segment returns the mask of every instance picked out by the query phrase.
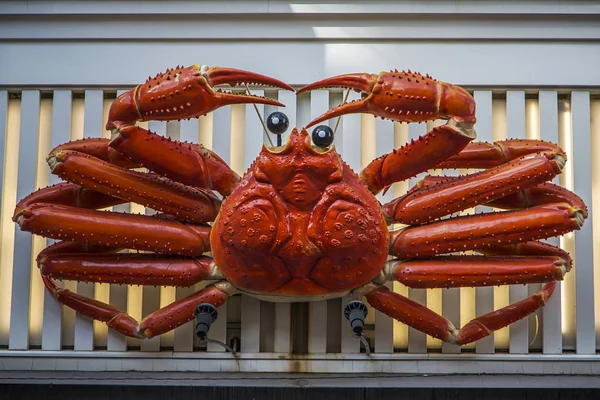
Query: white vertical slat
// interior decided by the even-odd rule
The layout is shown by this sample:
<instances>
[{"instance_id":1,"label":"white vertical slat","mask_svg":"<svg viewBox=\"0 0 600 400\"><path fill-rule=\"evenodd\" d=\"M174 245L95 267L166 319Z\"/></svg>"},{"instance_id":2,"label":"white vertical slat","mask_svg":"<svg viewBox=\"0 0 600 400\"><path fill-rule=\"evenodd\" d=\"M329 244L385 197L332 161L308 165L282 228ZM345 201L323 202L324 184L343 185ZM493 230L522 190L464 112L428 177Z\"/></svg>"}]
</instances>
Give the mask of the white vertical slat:
<instances>
[{"instance_id":1,"label":"white vertical slat","mask_svg":"<svg viewBox=\"0 0 600 400\"><path fill-rule=\"evenodd\" d=\"M507 111L507 132L510 137L525 138L525 95L524 91L510 90L507 93L506 113ZM525 318L510 325L510 354L523 354L528 353L528 320ZM510 285L509 290L509 298L512 303L522 300L528 296L527 285Z\"/></svg>"},{"instance_id":2,"label":"white vertical slat","mask_svg":"<svg viewBox=\"0 0 600 400\"><path fill-rule=\"evenodd\" d=\"M232 122L232 142L234 137L243 135L244 140L243 151L240 155L243 159L243 170L237 171L240 175L244 174L249 166L256 158L260 152L263 142L264 130L261 124L256 111L253 105L247 105L245 109L245 115L242 120L243 126L238 126L239 132L237 135ZM242 332L241 337L241 350L244 352L260 352L261 330L261 319L266 317L261 314L261 301L247 296L243 295L241 325ZM257 104L258 112L262 115L264 112L264 106ZM264 95L264 91L258 90L252 93L260 96ZM232 167L236 170L234 162L232 157ZM234 152L232 147L232 156Z\"/></svg>"},{"instance_id":3,"label":"white vertical slat","mask_svg":"<svg viewBox=\"0 0 600 400\"><path fill-rule=\"evenodd\" d=\"M257 157L261 150L263 145L264 129L259 118L259 114L264 119L264 105L260 104L254 105L246 105L246 141L244 157L244 174L251 164ZM252 90L252 95L264 96L264 90ZM258 108L258 116L256 110Z\"/></svg>"},{"instance_id":4,"label":"white vertical slat","mask_svg":"<svg viewBox=\"0 0 600 400\"><path fill-rule=\"evenodd\" d=\"M590 105L591 121L591 144L590 146L592 154L600 154L600 99L593 98ZM600 157L592 157L591 172L592 200L591 208L592 207L598 210L600 202ZM600 298L599 294L600 288L600 274L594 273L594 305L596 333L596 350L600 349ZM594 270L597 271L600 267L600 216L597 212L592 215L593 229L593 236L594 249L593 247Z\"/></svg>"},{"instance_id":5,"label":"white vertical slat","mask_svg":"<svg viewBox=\"0 0 600 400\"><path fill-rule=\"evenodd\" d=\"M393 319L379 311L375 310L375 352L380 353L393 353L394 349L393 334ZM394 124L388 120L376 119L376 144L375 148L376 152L375 157L379 157L394 150ZM394 192L391 188L386 194L380 193L377 197L382 205L394 199ZM389 289L393 290L393 282L389 282L385 284Z\"/></svg>"},{"instance_id":6,"label":"white vertical slat","mask_svg":"<svg viewBox=\"0 0 600 400\"><path fill-rule=\"evenodd\" d=\"M529 335L528 339L529 345L529 352L537 352L543 349L543 329L544 325L543 320L543 313L541 309L527 316ZM526 129L525 131L527 140L528 139L540 140L539 122L540 120L539 107L539 100L534 98L527 98L526 95L525 106ZM528 294L529 296L533 295L541 290L543 284L539 283L528 284Z\"/></svg>"},{"instance_id":7,"label":"white vertical slat","mask_svg":"<svg viewBox=\"0 0 600 400\"><path fill-rule=\"evenodd\" d=\"M230 154L230 165L232 169L242 176L245 171L245 161L246 145L254 140L258 140L262 142L262 131L256 139L256 129L246 127L246 105L235 105L231 107L231 131ZM260 348L260 301L246 295L242 295L241 310L241 350L244 352L258 352ZM246 133L250 133L252 137L248 138Z\"/></svg>"},{"instance_id":8,"label":"white vertical slat","mask_svg":"<svg viewBox=\"0 0 600 400\"><path fill-rule=\"evenodd\" d=\"M71 128L72 94L70 90L54 90L53 95L52 128L51 147L52 148L69 141ZM63 333L62 306L48 291L44 291L44 317L42 333L42 350L60 350L61 346ZM50 184L55 184L61 181L58 176L51 174L49 180Z\"/></svg>"},{"instance_id":9,"label":"white vertical slat","mask_svg":"<svg viewBox=\"0 0 600 400\"><path fill-rule=\"evenodd\" d=\"M127 311L127 294L128 290L126 285L112 284L111 283L109 291L109 304L123 311ZM113 329L109 329L107 336L107 351L127 351L127 337ZM131 211L131 207L129 203L113 206L113 212L130 213ZM111 107L107 103L104 110L106 121L109 107ZM117 91L117 97L126 91L125 90Z\"/></svg>"},{"instance_id":10,"label":"white vertical slat","mask_svg":"<svg viewBox=\"0 0 600 400\"><path fill-rule=\"evenodd\" d=\"M194 341L194 321L190 321L175 329L174 333L173 344L174 351L179 352L189 352L193 351ZM199 143L199 123L198 119L182 120L179 125L179 138L174 137L174 133L169 133L169 136L177 140L184 142ZM175 293L176 300L182 299L196 291L194 286L189 287L180 287L176 288ZM211 339L215 332L214 327L211 330ZM219 318L222 318L221 309L219 309ZM212 135L212 125L210 129Z\"/></svg>"},{"instance_id":11,"label":"white vertical slat","mask_svg":"<svg viewBox=\"0 0 600 400\"><path fill-rule=\"evenodd\" d=\"M309 308L308 353L325 353L327 349L327 328L326 324L327 316L327 301L321 301L317 302L310 302ZM297 114L297 119L298 127L304 127L309 121L318 116L327 110L329 99L328 91L319 90L312 92L304 93L298 96ZM314 128L310 128L309 134L311 133Z\"/></svg>"},{"instance_id":12,"label":"white vertical slat","mask_svg":"<svg viewBox=\"0 0 600 400\"><path fill-rule=\"evenodd\" d=\"M455 327L460 326L460 315L461 305L460 288L450 288L442 290L442 315L455 325ZM444 353L457 354L461 352L461 347L447 342L442 342L442 352Z\"/></svg>"},{"instance_id":13,"label":"white vertical slat","mask_svg":"<svg viewBox=\"0 0 600 400\"><path fill-rule=\"evenodd\" d=\"M0 190L2 190L4 182L4 168L5 146L6 138L7 134L8 112L8 90L0 90Z\"/></svg>"},{"instance_id":14,"label":"white vertical slat","mask_svg":"<svg viewBox=\"0 0 600 400\"><path fill-rule=\"evenodd\" d=\"M10 319L9 314L10 308L9 304L11 292L9 293L11 281L10 277L12 265L2 262L2 257L0 257L0 345L4 346L8 344L8 340L10 327ZM6 206L2 203L3 197L4 183L4 175L5 171L4 166L7 161L6 146L8 139L8 90L0 90L0 208ZM0 253L4 252L1 243L3 240L3 232L5 229L3 225L3 213L0 212ZM7 223L12 224L12 221L7 219ZM10 230L12 233L12 225Z\"/></svg>"},{"instance_id":15,"label":"white vertical slat","mask_svg":"<svg viewBox=\"0 0 600 400\"><path fill-rule=\"evenodd\" d=\"M543 354L562 354L561 302L562 304L561 282L558 282L552 296L542 310L543 322ZM545 90L539 92L540 135L541 140L549 141L555 143L559 143L558 132L558 97L556 91ZM554 245L558 245L560 240L553 238L548 241ZM568 157L574 156L569 154Z\"/></svg>"},{"instance_id":16,"label":"white vertical slat","mask_svg":"<svg viewBox=\"0 0 600 400\"><path fill-rule=\"evenodd\" d=\"M343 137L342 133L343 131L343 127L341 123L337 124L338 119L337 118L331 119L324 123L328 125L334 130L335 134L334 139L334 143L336 150L339 154L343 154ZM329 105L327 109L332 109L342 104L345 96L344 93L331 91L329 93ZM338 126L337 131L335 131L336 125Z\"/></svg>"},{"instance_id":17,"label":"white vertical slat","mask_svg":"<svg viewBox=\"0 0 600 400\"><path fill-rule=\"evenodd\" d=\"M29 300L31 269L30 270L32 243L31 234L20 230L17 224L15 227L14 258L13 271L9 343L9 350L24 350L28 348L29 342ZM40 94L39 90L24 90L22 94L21 111L21 125L19 143L18 179L17 184L17 199L21 199L35 190L35 181L37 154L32 148L37 148L39 126Z\"/></svg>"},{"instance_id":18,"label":"white vertical slat","mask_svg":"<svg viewBox=\"0 0 600 400\"><path fill-rule=\"evenodd\" d=\"M576 306L575 302L576 282L576 273L573 269L571 272L565 275L561 284L561 325L562 347L562 351L575 351L576 343ZM563 150L569 155L576 156L573 152L571 114L571 99L564 96L558 96L558 133L559 139L558 143ZM560 185L572 191L574 178L573 167L573 157L568 157L561 174L558 178ZM574 233L571 232L559 237L559 241L561 248L568 252L574 259L575 253Z\"/></svg>"},{"instance_id":19,"label":"white vertical slat","mask_svg":"<svg viewBox=\"0 0 600 400\"><path fill-rule=\"evenodd\" d=\"M177 289L173 286L162 286L160 289L160 308L164 308L175 301L177 297ZM165 134L168 138L175 141L179 141L180 137L180 121L170 121L166 123ZM173 348L174 346L175 331L170 331L160 335L160 348Z\"/></svg>"},{"instance_id":20,"label":"white vertical slat","mask_svg":"<svg viewBox=\"0 0 600 400\"><path fill-rule=\"evenodd\" d=\"M343 116L338 126L335 139L337 140L341 139L341 152L338 148L338 150L345 162L355 171L360 171L361 167L361 149L359 144L361 136L361 118L360 114L350 114ZM342 317L341 322L341 353L356 353L360 352L360 342L355 338L349 323L346 319ZM342 299L341 309L339 311L343 316L344 307L351 301L356 300L360 300L359 296L347 296ZM348 97L348 102L359 99L360 95L352 91ZM337 119L333 119L328 123L335 128ZM334 96L330 96L330 102L337 100Z\"/></svg>"},{"instance_id":21,"label":"white vertical slat","mask_svg":"<svg viewBox=\"0 0 600 400\"><path fill-rule=\"evenodd\" d=\"M408 335L408 353L427 353L427 336L423 333L409 326ZM409 298L423 305L427 306L427 291L423 289L417 289L409 288L408 290ZM426 133L426 124L409 124L409 140L417 140L418 138ZM413 187L419 179L412 177L409 181L409 188Z\"/></svg>"},{"instance_id":22,"label":"white vertical slat","mask_svg":"<svg viewBox=\"0 0 600 400\"><path fill-rule=\"evenodd\" d=\"M477 122L475 127L478 135L477 141L492 142L492 91L475 91L474 96L477 106L476 112ZM476 290L476 315L482 315L494 311L494 289L491 287L478 287ZM491 335L476 342L476 352L480 354L489 353L494 353L494 342L493 333Z\"/></svg>"},{"instance_id":23,"label":"white vertical slat","mask_svg":"<svg viewBox=\"0 0 600 400\"><path fill-rule=\"evenodd\" d=\"M274 352L287 353L291 352L291 315L290 311L291 307L290 303L275 303L274 308L273 349ZM264 108L263 120L266 120L270 114L278 110L276 106L265 105ZM277 100L279 99L279 93L275 90L265 90L265 96ZM265 135L270 135L272 141L276 146L276 136L266 132ZM288 107L280 109L280 110L288 115ZM263 137L263 143L269 143L267 138ZM288 132L288 134L292 127L291 124Z\"/></svg>"},{"instance_id":24,"label":"white vertical slat","mask_svg":"<svg viewBox=\"0 0 600 400\"><path fill-rule=\"evenodd\" d=\"M260 301L249 296L242 295L241 312L241 351L247 353L257 353L260 349Z\"/></svg>"},{"instance_id":25,"label":"white vertical slat","mask_svg":"<svg viewBox=\"0 0 600 400\"><path fill-rule=\"evenodd\" d=\"M345 162L351 167L353 171L360 171L361 167L361 149L360 145L361 137L361 114L350 114L342 117L336 136L340 135L343 145L342 151L340 153ZM353 91L350 92L347 102L355 101L360 99L360 94ZM337 119L332 119L330 125L330 127L332 122L334 127L337 122ZM340 130L343 126L343 131Z\"/></svg>"},{"instance_id":26,"label":"white vertical slat","mask_svg":"<svg viewBox=\"0 0 600 400\"><path fill-rule=\"evenodd\" d=\"M202 141L204 145L213 150L220 157L229 164L230 156L230 148L231 138L230 134L231 128L231 111L227 106L216 110L212 114L212 126L208 126L205 122L210 122L203 118L203 122L199 122L196 137L203 137L208 138L210 134L211 140L210 146L205 139ZM228 301L218 309L218 319L211 325L210 334L210 338L226 343L227 337ZM207 351L212 352L225 352L223 347L213 343L208 343L207 347ZM186 140L199 140L186 136L185 136ZM205 132L211 128L213 132Z\"/></svg>"},{"instance_id":27,"label":"white vertical slat","mask_svg":"<svg viewBox=\"0 0 600 400\"><path fill-rule=\"evenodd\" d=\"M595 338L593 252L592 207L588 207L589 216L582 228L575 232L575 252L576 302L576 319L577 323L576 340L576 353L581 354L595 354L596 345ZM592 202L591 173L590 102L590 95L588 91L573 91L571 96L572 118L573 152L575 156L573 160L574 168L574 190L587 205L591 206Z\"/></svg>"},{"instance_id":28,"label":"white vertical slat","mask_svg":"<svg viewBox=\"0 0 600 400\"><path fill-rule=\"evenodd\" d=\"M43 325L43 309L44 293L46 292L36 260L39 253L47 246L48 240L40 235L33 235L33 240L32 253L33 257L31 265L30 308L29 324L30 336L30 346L40 347L42 343ZM37 154L36 189L43 188L48 186L50 173L46 159L50 151L51 145L52 113L52 99L41 99L40 108L40 125L38 147Z\"/></svg>"},{"instance_id":29,"label":"white vertical slat","mask_svg":"<svg viewBox=\"0 0 600 400\"><path fill-rule=\"evenodd\" d=\"M103 97L102 91L98 90L89 90L85 92L84 113L84 137L100 137L101 133L100 128L102 123ZM92 351L94 346L93 333L93 319L77 312L75 316L74 345L74 349L80 351ZM89 298L94 298L94 283L77 282L77 293Z\"/></svg>"},{"instance_id":30,"label":"white vertical slat","mask_svg":"<svg viewBox=\"0 0 600 400\"><path fill-rule=\"evenodd\" d=\"M161 288L154 286L144 286L142 289L142 318L144 318L153 312L159 309L161 304ZM155 352L160 351L161 338L158 336L150 339L142 339L140 347L142 351ZM155 121L148 121L148 129L162 136L166 136L166 123ZM148 215L152 215L156 214L156 211L146 207L145 214Z\"/></svg>"}]
</instances>

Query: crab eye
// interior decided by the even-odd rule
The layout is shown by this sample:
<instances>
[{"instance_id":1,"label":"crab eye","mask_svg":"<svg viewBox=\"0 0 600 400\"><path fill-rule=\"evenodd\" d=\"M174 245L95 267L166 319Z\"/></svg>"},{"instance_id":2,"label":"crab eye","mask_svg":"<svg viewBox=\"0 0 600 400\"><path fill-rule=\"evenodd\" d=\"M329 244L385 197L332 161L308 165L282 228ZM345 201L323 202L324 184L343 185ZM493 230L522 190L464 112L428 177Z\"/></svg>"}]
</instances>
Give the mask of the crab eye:
<instances>
[{"instance_id":1,"label":"crab eye","mask_svg":"<svg viewBox=\"0 0 600 400\"><path fill-rule=\"evenodd\" d=\"M320 125L313 129L312 134L312 140L315 145L322 148L325 148L331 145L334 139L334 135L333 131L329 126L325 125Z\"/></svg>"},{"instance_id":2,"label":"crab eye","mask_svg":"<svg viewBox=\"0 0 600 400\"><path fill-rule=\"evenodd\" d=\"M279 135L283 134L287 130L289 126L289 120L286 114L282 112L277 111L270 114L267 118L266 123L268 130L274 134Z\"/></svg>"}]
</instances>

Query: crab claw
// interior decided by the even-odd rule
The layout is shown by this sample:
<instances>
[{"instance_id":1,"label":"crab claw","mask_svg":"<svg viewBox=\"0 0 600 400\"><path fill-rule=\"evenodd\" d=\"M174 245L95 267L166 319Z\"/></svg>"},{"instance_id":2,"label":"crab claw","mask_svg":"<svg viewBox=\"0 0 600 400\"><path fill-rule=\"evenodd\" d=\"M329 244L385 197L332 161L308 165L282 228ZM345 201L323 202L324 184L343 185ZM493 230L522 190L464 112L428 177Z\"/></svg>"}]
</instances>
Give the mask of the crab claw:
<instances>
[{"instance_id":1,"label":"crab claw","mask_svg":"<svg viewBox=\"0 0 600 400\"><path fill-rule=\"evenodd\" d=\"M269 86L293 91L294 89L282 81L264 75L237 69L213 67L195 65L188 67L176 67L147 80L144 84L140 85L118 97L110 108L107 129L119 128L123 123L128 125L140 120L170 120L196 118L226 105L251 103L284 106L283 104L275 100L259 96L229 93L214 88L218 85L227 84L231 86L249 84L255 84Z\"/></svg>"},{"instance_id":2,"label":"crab claw","mask_svg":"<svg viewBox=\"0 0 600 400\"><path fill-rule=\"evenodd\" d=\"M316 82L301 88L298 93L318 89L339 87L352 89L362 94L363 99L343 104L327 112L308 123L307 128L329 119L340 116L353 113L366 113L400 122L423 122L428 120L453 118L458 122L475 122L475 102L471 95L461 87L435 80L429 76L408 70L399 72L398 70L376 74L358 73L341 75Z\"/></svg>"}]
</instances>

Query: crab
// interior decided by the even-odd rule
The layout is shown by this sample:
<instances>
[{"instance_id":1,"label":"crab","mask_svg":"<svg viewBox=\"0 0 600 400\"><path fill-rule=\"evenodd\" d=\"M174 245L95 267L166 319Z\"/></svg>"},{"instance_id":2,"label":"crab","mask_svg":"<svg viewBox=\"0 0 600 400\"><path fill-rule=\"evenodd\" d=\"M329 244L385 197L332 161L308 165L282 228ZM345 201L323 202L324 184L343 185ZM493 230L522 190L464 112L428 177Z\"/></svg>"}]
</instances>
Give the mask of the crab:
<instances>
[{"instance_id":1,"label":"crab","mask_svg":"<svg viewBox=\"0 0 600 400\"><path fill-rule=\"evenodd\" d=\"M110 109L107 126L113 139L86 139L57 146L48 157L50 169L68 182L38 190L19 202L13 217L22 230L61 241L41 251L37 260L46 289L61 303L128 336L147 339L167 332L194 318L194 309L204 302L219 308L233 294L243 293L265 301L307 302L360 294L374 308L430 336L459 345L473 342L536 311L546 302L573 262L566 252L540 240L579 229L587 215L586 205L573 193L548 181L561 172L567 156L556 144L535 140L509 140L493 143L475 142L475 101L465 89L413 71L345 74L310 84L297 92L342 86L362 93L362 99L332 109L308 124L307 129L325 120L351 113L367 113L394 121L411 122L446 119L447 123L373 161L358 174L345 164L328 137L310 135L305 128L292 130L284 146L265 146L246 173L241 178L216 154L199 144L173 141L135 125L137 121L194 118L226 105L248 103L283 105L269 98L220 91L215 85L260 84L287 90L295 90L279 80L247 71L195 65L170 69L118 97ZM415 288L441 288L546 283L539 292L520 301L472 320L460 329L430 309L385 287L390 280ZM210 280L208 286L147 316L140 322L115 307L62 288L57 279L120 284L188 286ZM381 206L375 195L393 184L432 168L476 168L482 171L459 177L425 177L405 195ZM102 208L133 201L160 212L155 216L98 211ZM483 204L504 210L459 217L450 215ZM137 253L117 253L124 248L142 251ZM152 172L132 171L141 165ZM405 228L392 230L393 224L406 224Z\"/></svg>"}]
</instances>

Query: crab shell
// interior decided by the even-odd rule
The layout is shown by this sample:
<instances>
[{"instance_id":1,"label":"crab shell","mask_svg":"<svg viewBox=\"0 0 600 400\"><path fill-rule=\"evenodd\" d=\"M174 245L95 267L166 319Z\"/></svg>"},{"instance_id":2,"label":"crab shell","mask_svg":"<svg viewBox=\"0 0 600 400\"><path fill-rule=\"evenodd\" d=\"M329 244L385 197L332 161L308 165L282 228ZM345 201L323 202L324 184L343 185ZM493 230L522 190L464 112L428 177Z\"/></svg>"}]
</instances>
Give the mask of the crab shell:
<instances>
[{"instance_id":1,"label":"crab shell","mask_svg":"<svg viewBox=\"0 0 600 400\"><path fill-rule=\"evenodd\" d=\"M238 185L224 203L211 231L211 246L216 264L227 279L241 291L262 299L273 301L304 301L340 297L369 282L379 274L387 259L389 246L388 229L377 200L343 160L333 147L326 151L313 147L308 131L294 129L284 147L275 153L264 146L260 154Z\"/></svg>"}]
</instances>

